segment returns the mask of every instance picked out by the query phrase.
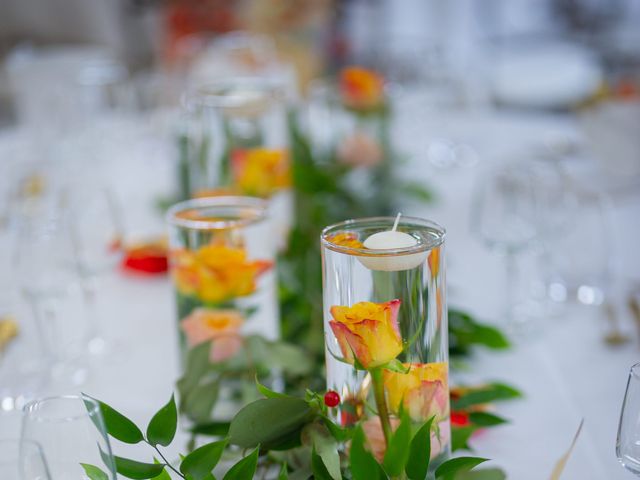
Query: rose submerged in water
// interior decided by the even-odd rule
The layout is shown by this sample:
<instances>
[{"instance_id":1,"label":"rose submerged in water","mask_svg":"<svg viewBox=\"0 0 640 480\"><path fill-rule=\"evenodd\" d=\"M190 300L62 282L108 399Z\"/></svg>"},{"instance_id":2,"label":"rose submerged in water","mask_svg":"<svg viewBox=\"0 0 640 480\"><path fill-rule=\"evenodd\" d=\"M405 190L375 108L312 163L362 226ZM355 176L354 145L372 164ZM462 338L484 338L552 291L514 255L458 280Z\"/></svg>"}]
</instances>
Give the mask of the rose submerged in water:
<instances>
[{"instance_id":1,"label":"rose submerged in water","mask_svg":"<svg viewBox=\"0 0 640 480\"><path fill-rule=\"evenodd\" d=\"M205 245L194 251L184 249L174 250L171 254L172 273L177 290L184 295L195 296L204 302L219 303L237 297L249 295L255 291L257 278L272 266L271 262L259 260L252 261L248 260L245 249L213 243Z\"/></svg>"},{"instance_id":2,"label":"rose submerged in water","mask_svg":"<svg viewBox=\"0 0 640 480\"><path fill-rule=\"evenodd\" d=\"M350 307L342 306L333 306L330 310L333 319L329 323L339 345L345 361L353 365L357 361L364 369L372 369L385 364L394 359L401 353L403 346L397 319L401 301L396 299L383 303L361 302Z\"/></svg>"},{"instance_id":3,"label":"rose submerged in water","mask_svg":"<svg viewBox=\"0 0 640 480\"><path fill-rule=\"evenodd\" d=\"M180 322L180 326L186 337L188 345L192 347L207 341L212 341L209 359L214 363L220 362L234 356L242 346L242 338L240 334L240 329L244 322L242 315L234 310L217 310L202 308L198 308Z\"/></svg>"}]
</instances>

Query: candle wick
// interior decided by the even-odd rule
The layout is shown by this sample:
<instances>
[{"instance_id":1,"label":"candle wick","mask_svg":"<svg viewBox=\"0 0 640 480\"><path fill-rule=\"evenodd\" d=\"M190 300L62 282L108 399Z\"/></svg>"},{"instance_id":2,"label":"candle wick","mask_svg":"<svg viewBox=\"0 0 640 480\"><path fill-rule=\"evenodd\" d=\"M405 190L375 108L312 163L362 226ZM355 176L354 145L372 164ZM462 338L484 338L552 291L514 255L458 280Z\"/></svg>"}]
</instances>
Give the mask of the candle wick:
<instances>
[{"instance_id":1,"label":"candle wick","mask_svg":"<svg viewBox=\"0 0 640 480\"><path fill-rule=\"evenodd\" d=\"M401 215L402 215L401 212L399 212L396 217L393 227L391 231L396 231L398 226Z\"/></svg>"}]
</instances>

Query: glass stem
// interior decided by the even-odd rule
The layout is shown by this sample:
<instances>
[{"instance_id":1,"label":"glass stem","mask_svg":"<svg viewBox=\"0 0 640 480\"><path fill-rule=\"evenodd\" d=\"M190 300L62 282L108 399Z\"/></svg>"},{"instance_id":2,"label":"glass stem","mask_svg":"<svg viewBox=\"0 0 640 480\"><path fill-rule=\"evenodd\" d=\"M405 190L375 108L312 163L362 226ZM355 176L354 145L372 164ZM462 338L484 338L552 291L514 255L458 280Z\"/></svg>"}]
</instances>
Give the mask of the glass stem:
<instances>
[{"instance_id":1,"label":"glass stem","mask_svg":"<svg viewBox=\"0 0 640 480\"><path fill-rule=\"evenodd\" d=\"M507 303L506 304L506 313L505 317L508 325L512 327L516 324L515 314L516 306L516 297L518 276L516 255L513 251L508 251L505 257L505 274L506 286L505 291Z\"/></svg>"},{"instance_id":2,"label":"glass stem","mask_svg":"<svg viewBox=\"0 0 640 480\"><path fill-rule=\"evenodd\" d=\"M389 415L385 397L382 368L377 367L370 371L374 396L385 440L386 446L388 448L392 433Z\"/></svg>"}]
</instances>

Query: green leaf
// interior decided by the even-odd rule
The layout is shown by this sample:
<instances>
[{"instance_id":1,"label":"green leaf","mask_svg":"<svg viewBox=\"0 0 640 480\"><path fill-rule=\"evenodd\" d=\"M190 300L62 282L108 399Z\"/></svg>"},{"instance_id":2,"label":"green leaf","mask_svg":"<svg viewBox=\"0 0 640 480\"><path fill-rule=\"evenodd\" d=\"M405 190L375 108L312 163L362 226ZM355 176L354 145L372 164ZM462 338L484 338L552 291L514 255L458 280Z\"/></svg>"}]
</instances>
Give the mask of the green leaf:
<instances>
[{"instance_id":1,"label":"green leaf","mask_svg":"<svg viewBox=\"0 0 640 480\"><path fill-rule=\"evenodd\" d=\"M489 427L507 423L509 422L506 419L494 414L486 412L471 412L469 415L469 420L473 423L479 426Z\"/></svg>"},{"instance_id":2,"label":"green leaf","mask_svg":"<svg viewBox=\"0 0 640 480\"><path fill-rule=\"evenodd\" d=\"M152 478L151 480L172 480L171 475L168 473L167 468L164 468L161 473L157 476ZM159 464L165 465L164 463L160 462L154 457L154 463Z\"/></svg>"},{"instance_id":3,"label":"green leaf","mask_svg":"<svg viewBox=\"0 0 640 480\"><path fill-rule=\"evenodd\" d=\"M440 465L435 472L436 479L453 480L458 472L465 472L471 470L478 465L487 461L487 459L476 457L458 457L449 460Z\"/></svg>"},{"instance_id":4,"label":"green leaf","mask_svg":"<svg viewBox=\"0 0 640 480\"><path fill-rule=\"evenodd\" d=\"M497 468L489 468L485 469L475 470L472 471L459 473L455 478L457 480L506 480L506 474L501 469Z\"/></svg>"},{"instance_id":5,"label":"green leaf","mask_svg":"<svg viewBox=\"0 0 640 480\"><path fill-rule=\"evenodd\" d=\"M425 480L430 462L431 448L431 427L433 420L433 416L422 426L414 436L411 442L408 460L405 469L405 471L409 480Z\"/></svg>"},{"instance_id":6,"label":"green leaf","mask_svg":"<svg viewBox=\"0 0 640 480\"><path fill-rule=\"evenodd\" d=\"M397 191L402 194L406 196L425 203L433 201L434 197L431 191L424 187L421 183L409 181L402 181L397 187Z\"/></svg>"},{"instance_id":7,"label":"green leaf","mask_svg":"<svg viewBox=\"0 0 640 480\"><path fill-rule=\"evenodd\" d=\"M314 453L320 458L326 469L327 475L334 480L341 480L342 478L340 467L340 459L338 451L338 444L327 428L323 425L315 423L307 426L302 434L308 434L311 439Z\"/></svg>"},{"instance_id":8,"label":"green leaf","mask_svg":"<svg viewBox=\"0 0 640 480\"><path fill-rule=\"evenodd\" d=\"M411 422L408 415L403 415L401 422L389 441L389 445L384 456L383 466L388 475L393 477L401 475L405 468L409 455L409 449L411 441Z\"/></svg>"},{"instance_id":9,"label":"green leaf","mask_svg":"<svg viewBox=\"0 0 640 480\"><path fill-rule=\"evenodd\" d=\"M187 417L197 423L210 422L212 411L218 399L219 393L219 387L220 379L217 377L211 380L196 386L192 389L184 394L182 398L182 411Z\"/></svg>"},{"instance_id":10,"label":"green leaf","mask_svg":"<svg viewBox=\"0 0 640 480\"><path fill-rule=\"evenodd\" d=\"M108 405L98 400L95 400L98 402L107 433L118 440L130 444L136 444L145 439L140 429L129 419Z\"/></svg>"},{"instance_id":11,"label":"green leaf","mask_svg":"<svg viewBox=\"0 0 640 480\"><path fill-rule=\"evenodd\" d=\"M258 390L264 397L269 398L284 398L288 397L291 398L291 397L287 395L282 393L276 392L263 385L259 382L257 378L256 379L256 385Z\"/></svg>"},{"instance_id":12,"label":"green leaf","mask_svg":"<svg viewBox=\"0 0 640 480\"><path fill-rule=\"evenodd\" d=\"M259 447L256 447L251 454L245 457L238 462L224 475L223 480L252 480L256 470L259 452Z\"/></svg>"},{"instance_id":13,"label":"green leaf","mask_svg":"<svg viewBox=\"0 0 640 480\"><path fill-rule=\"evenodd\" d=\"M140 462L120 457L114 456L116 470L119 474L128 478L136 480L151 479L158 476L162 472L166 465L154 463L154 464Z\"/></svg>"},{"instance_id":14,"label":"green leaf","mask_svg":"<svg viewBox=\"0 0 640 480\"><path fill-rule=\"evenodd\" d=\"M177 383L180 394L180 398L183 399L184 395L198 385L210 366L209 358L211 349L211 341L206 341L193 347L188 350L185 368L185 375L179 379Z\"/></svg>"},{"instance_id":15,"label":"green leaf","mask_svg":"<svg viewBox=\"0 0 640 480\"><path fill-rule=\"evenodd\" d=\"M180 466L180 471L184 474L193 477L193 480L201 480L207 477L218 463L227 444L227 439L219 441L213 442L202 446L196 449L182 459Z\"/></svg>"},{"instance_id":16,"label":"green leaf","mask_svg":"<svg viewBox=\"0 0 640 480\"><path fill-rule=\"evenodd\" d=\"M211 436L227 436L230 426L230 422L217 422L209 422L202 424L197 424L190 429L190 433Z\"/></svg>"},{"instance_id":17,"label":"green leaf","mask_svg":"<svg viewBox=\"0 0 640 480\"><path fill-rule=\"evenodd\" d=\"M313 473L314 480L332 480L331 474L329 473L323 460L314 448L312 451L311 461L311 465Z\"/></svg>"},{"instance_id":18,"label":"green leaf","mask_svg":"<svg viewBox=\"0 0 640 480\"><path fill-rule=\"evenodd\" d=\"M270 398L258 400L242 408L232 421L229 431L229 439L230 443L246 448L254 447L260 444L267 450L277 448L284 440L288 444L299 444L299 434L304 425L310 422L315 415L308 403L303 400L291 397L293 398Z\"/></svg>"},{"instance_id":19,"label":"green leaf","mask_svg":"<svg viewBox=\"0 0 640 480\"><path fill-rule=\"evenodd\" d=\"M353 480L377 480L386 479L387 476L379 464L370 452L365 449L365 436L361 426L357 426L354 432L350 452L350 467Z\"/></svg>"},{"instance_id":20,"label":"green leaf","mask_svg":"<svg viewBox=\"0 0 640 480\"><path fill-rule=\"evenodd\" d=\"M471 406L488 403L496 401L512 399L521 397L521 393L516 389L505 384L498 383L494 383L481 388L474 388L461 397L453 401L451 407L454 410L463 410Z\"/></svg>"},{"instance_id":21,"label":"green leaf","mask_svg":"<svg viewBox=\"0 0 640 480\"><path fill-rule=\"evenodd\" d=\"M278 475L278 479L276 480L288 480L288 468L286 463L283 463L279 473Z\"/></svg>"},{"instance_id":22,"label":"green leaf","mask_svg":"<svg viewBox=\"0 0 640 480\"><path fill-rule=\"evenodd\" d=\"M173 441L177 428L177 420L178 420L176 403L173 394L168 403L164 406L154 415L149 424L147 430L147 439L150 444L154 446L158 445L167 446Z\"/></svg>"},{"instance_id":23,"label":"green leaf","mask_svg":"<svg viewBox=\"0 0 640 480\"><path fill-rule=\"evenodd\" d=\"M99 468L93 465L81 463L82 468L84 469L85 473L90 480L109 480L109 476L103 471Z\"/></svg>"},{"instance_id":24,"label":"green leaf","mask_svg":"<svg viewBox=\"0 0 640 480\"><path fill-rule=\"evenodd\" d=\"M469 426L461 427L452 427L452 440L451 444L453 452L461 449L472 450L467 443L471 436L479 428L473 424Z\"/></svg>"}]
</instances>

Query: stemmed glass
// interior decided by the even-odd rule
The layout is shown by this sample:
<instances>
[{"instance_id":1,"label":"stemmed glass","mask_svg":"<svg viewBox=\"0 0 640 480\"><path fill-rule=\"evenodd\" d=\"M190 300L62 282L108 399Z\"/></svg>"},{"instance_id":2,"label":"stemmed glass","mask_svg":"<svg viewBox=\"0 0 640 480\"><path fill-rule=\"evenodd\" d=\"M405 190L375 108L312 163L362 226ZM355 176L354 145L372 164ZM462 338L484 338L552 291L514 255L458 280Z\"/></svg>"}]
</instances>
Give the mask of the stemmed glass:
<instances>
[{"instance_id":1,"label":"stemmed glass","mask_svg":"<svg viewBox=\"0 0 640 480\"><path fill-rule=\"evenodd\" d=\"M47 207L48 213L21 219L13 262L14 271L22 294L32 309L41 341L43 354L51 366L54 377L66 376L69 372L72 383L81 383L84 379L85 372L82 368L74 369L73 362L81 356L86 344L86 326L76 321L81 317L75 310L77 304L78 278L68 228L56 207ZM66 369L71 366L74 370L70 372Z\"/></svg>"},{"instance_id":2,"label":"stemmed glass","mask_svg":"<svg viewBox=\"0 0 640 480\"><path fill-rule=\"evenodd\" d=\"M640 476L640 362L631 367L628 379L626 391L621 412L616 444L616 455L622 466L637 476Z\"/></svg>"},{"instance_id":3,"label":"stemmed glass","mask_svg":"<svg viewBox=\"0 0 640 480\"><path fill-rule=\"evenodd\" d=\"M112 192L104 187L90 188L78 184L69 186L62 191L61 200L63 210L68 217L71 242L73 246L75 260L82 283L86 304L89 309L89 353L97 355L105 354L110 347L101 334L100 310L97 303L99 281L102 276L117 265L122 257L123 223L118 205Z\"/></svg>"},{"instance_id":4,"label":"stemmed glass","mask_svg":"<svg viewBox=\"0 0 640 480\"><path fill-rule=\"evenodd\" d=\"M517 299L519 275L517 260L519 254L529 248L536 237L535 212L536 205L534 188L530 171L523 165L515 164L497 168L478 180L471 212L471 229L485 244L488 248L502 254L504 258L506 278L505 293L507 298L505 316L508 327L517 333L526 324L526 318Z\"/></svg>"},{"instance_id":5,"label":"stemmed glass","mask_svg":"<svg viewBox=\"0 0 640 480\"><path fill-rule=\"evenodd\" d=\"M100 478L116 480L115 464L100 408L98 402L85 396L59 396L33 401L25 406L23 416L21 437L23 442L36 442L41 446L45 456L50 474L53 479L82 480L87 478L83 465L91 465L101 469L106 475ZM24 456L21 463L26 462Z\"/></svg>"},{"instance_id":6,"label":"stemmed glass","mask_svg":"<svg viewBox=\"0 0 640 480\"><path fill-rule=\"evenodd\" d=\"M0 439L0 478L3 480L51 480L42 450L39 444L29 440L9 439Z\"/></svg>"}]
</instances>

